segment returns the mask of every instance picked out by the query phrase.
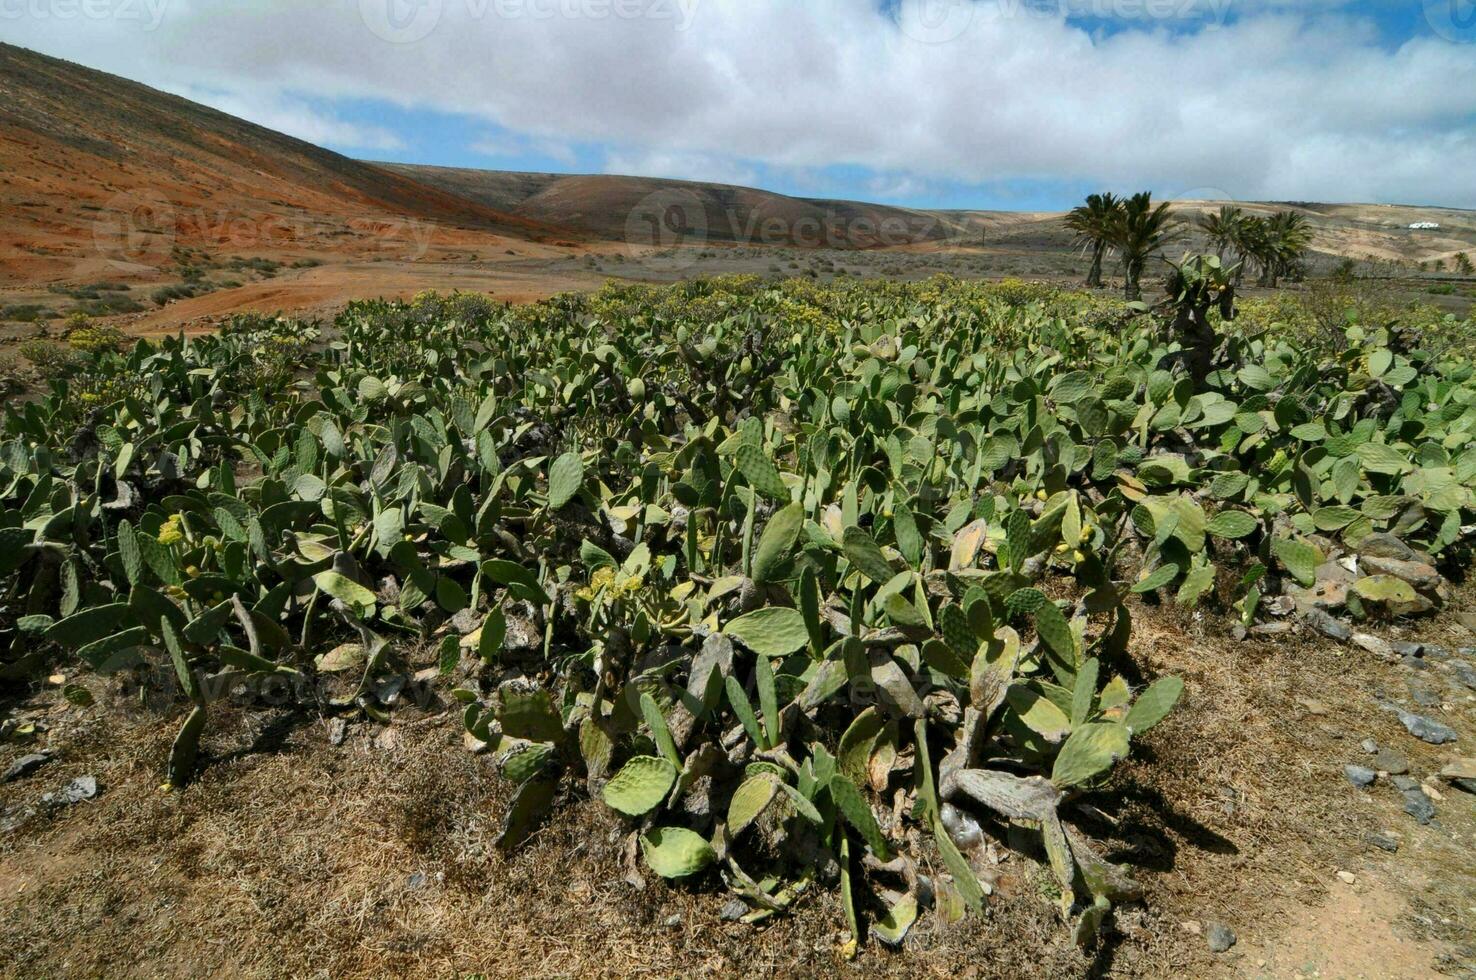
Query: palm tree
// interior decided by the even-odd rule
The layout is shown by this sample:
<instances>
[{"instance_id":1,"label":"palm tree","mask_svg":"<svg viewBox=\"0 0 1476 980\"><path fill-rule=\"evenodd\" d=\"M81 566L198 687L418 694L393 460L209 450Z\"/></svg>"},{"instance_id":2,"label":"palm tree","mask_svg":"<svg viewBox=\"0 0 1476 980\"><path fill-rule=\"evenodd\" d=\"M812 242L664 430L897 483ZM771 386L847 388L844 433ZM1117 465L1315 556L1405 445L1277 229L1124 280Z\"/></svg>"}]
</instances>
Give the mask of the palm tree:
<instances>
[{"instance_id":1,"label":"palm tree","mask_svg":"<svg viewBox=\"0 0 1476 980\"><path fill-rule=\"evenodd\" d=\"M1218 212L1202 215L1198 222L1201 229L1207 234L1216 250L1216 256L1223 263L1225 251L1234 241L1236 227L1244 216L1241 207L1230 205L1222 205Z\"/></svg>"},{"instance_id":2,"label":"palm tree","mask_svg":"<svg viewBox=\"0 0 1476 980\"><path fill-rule=\"evenodd\" d=\"M1255 216L1242 216L1231 230L1230 245L1237 251L1239 266L1234 284L1238 287L1242 282L1251 259L1259 261L1264 253L1267 236L1267 219Z\"/></svg>"},{"instance_id":3,"label":"palm tree","mask_svg":"<svg viewBox=\"0 0 1476 980\"><path fill-rule=\"evenodd\" d=\"M1305 216L1293 211L1282 211L1274 214L1265 222L1265 234L1261 244L1261 253L1258 257L1262 268L1260 284L1275 289L1280 278L1290 274L1298 267L1313 237L1311 228Z\"/></svg>"},{"instance_id":4,"label":"palm tree","mask_svg":"<svg viewBox=\"0 0 1476 980\"><path fill-rule=\"evenodd\" d=\"M1102 284L1102 266L1116 216L1122 205L1122 200L1108 192L1088 195L1085 205L1074 208L1065 218L1066 225L1077 234L1073 243L1091 251L1092 263L1085 285L1089 288L1099 288Z\"/></svg>"},{"instance_id":5,"label":"palm tree","mask_svg":"<svg viewBox=\"0 0 1476 980\"><path fill-rule=\"evenodd\" d=\"M1123 256L1125 279L1125 296L1128 301L1136 301L1141 297L1140 280L1148 258L1157 251L1169 240L1177 229L1171 222L1169 202L1153 205L1150 192L1139 192L1124 201L1114 220L1109 241Z\"/></svg>"}]
</instances>

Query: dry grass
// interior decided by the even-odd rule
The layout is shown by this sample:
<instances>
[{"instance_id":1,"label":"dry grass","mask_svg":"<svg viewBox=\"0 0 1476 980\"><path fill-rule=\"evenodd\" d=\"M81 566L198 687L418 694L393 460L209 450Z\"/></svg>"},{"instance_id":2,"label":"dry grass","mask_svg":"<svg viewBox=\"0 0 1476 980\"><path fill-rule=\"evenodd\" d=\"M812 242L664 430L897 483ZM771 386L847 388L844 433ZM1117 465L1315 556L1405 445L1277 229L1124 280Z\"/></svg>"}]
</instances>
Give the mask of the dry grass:
<instances>
[{"instance_id":1,"label":"dry grass","mask_svg":"<svg viewBox=\"0 0 1476 980\"><path fill-rule=\"evenodd\" d=\"M305 715L237 712L213 725L212 764L186 793L161 794L156 787L173 728L171 720L126 718L115 708L72 709L45 691L28 704L50 704L50 743L60 757L38 775L0 788L0 808L10 810L86 771L104 788L97 800L54 815L38 814L0 842L0 971L9 976L359 976L733 974L1035 977L1203 975L1247 964L1212 957L1181 922L1218 918L1243 936L1272 935L1288 910L1316 904L1328 887L1328 868L1367 850L1361 835L1377 825L1376 812L1348 805L1351 791L1336 772L1366 734L1406 747L1369 695L1392 682L1390 668L1338 647L1310 642L1235 643L1219 621L1139 608L1135 661L1145 675L1178 672L1188 683L1184 705L1146 740L1145 750L1094 802L1109 816L1086 829L1136 866L1149 891L1144 908L1122 910L1114 937L1089 957L1075 950L1051 907L1043 875L1028 862L1012 857L985 913L951 928L926 917L901 953L870 946L856 967L835 957L844 922L827 889L813 889L796 913L761 929L719 921L724 896L715 878L673 888L653 879L642 892L625 881L623 825L607 808L571 797L525 848L508 857L492 848L507 788L482 760L463 752L455 713L385 730L358 724L341 747L330 746L323 720Z\"/></svg>"}]
</instances>

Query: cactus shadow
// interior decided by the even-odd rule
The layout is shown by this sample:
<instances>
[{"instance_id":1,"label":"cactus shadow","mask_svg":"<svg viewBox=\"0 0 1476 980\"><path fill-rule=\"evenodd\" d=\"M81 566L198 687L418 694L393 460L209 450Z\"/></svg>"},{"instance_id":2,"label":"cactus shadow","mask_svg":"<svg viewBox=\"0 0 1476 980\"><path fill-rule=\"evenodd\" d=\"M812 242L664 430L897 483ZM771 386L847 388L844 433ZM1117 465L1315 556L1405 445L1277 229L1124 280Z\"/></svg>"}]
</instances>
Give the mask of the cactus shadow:
<instances>
[{"instance_id":1,"label":"cactus shadow","mask_svg":"<svg viewBox=\"0 0 1476 980\"><path fill-rule=\"evenodd\" d=\"M1225 856L1239 855L1240 851L1234 842L1173 805L1158 788L1138 784L1130 784L1108 792L1089 794L1081 798L1081 802L1093 804L1103 812L1119 811L1125 814L1115 825L1077 807L1075 812L1079 825L1100 840L1114 842L1106 856L1111 860L1126 863L1130 869L1144 869L1161 873L1173 870L1183 846L1202 852Z\"/></svg>"},{"instance_id":2,"label":"cactus shadow","mask_svg":"<svg viewBox=\"0 0 1476 980\"><path fill-rule=\"evenodd\" d=\"M294 733L312 723L316 713L303 709L282 710L255 732L249 742L236 748L211 756L209 762L216 765L264 755L278 755L290 751L289 740Z\"/></svg>"}]
</instances>

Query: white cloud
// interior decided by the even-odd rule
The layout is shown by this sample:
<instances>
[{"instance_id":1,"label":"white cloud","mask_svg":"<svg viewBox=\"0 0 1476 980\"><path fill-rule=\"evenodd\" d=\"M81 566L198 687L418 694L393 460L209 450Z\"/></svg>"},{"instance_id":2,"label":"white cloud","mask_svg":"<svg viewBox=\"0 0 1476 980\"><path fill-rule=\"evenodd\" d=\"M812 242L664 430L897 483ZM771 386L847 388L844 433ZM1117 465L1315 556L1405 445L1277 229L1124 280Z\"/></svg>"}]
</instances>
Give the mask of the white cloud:
<instances>
[{"instance_id":1,"label":"white cloud","mask_svg":"<svg viewBox=\"0 0 1476 980\"><path fill-rule=\"evenodd\" d=\"M175 0L155 31L108 19L60 24L25 18L0 23L11 40L156 84L205 86L257 105L289 104L293 94L388 100L398 105L466 114L505 130L563 142L612 146L606 170L678 167L680 176L740 176L759 166L787 173L851 164L895 180L978 182L1055 179L1128 189L1149 186L1169 196L1194 188L1217 188L1239 198L1377 200L1476 206L1476 45L1428 36L1391 47L1342 0L1239 0L1225 24L1119 15L1120 30L1101 34L1064 18L1021 14L1022 0L932 0L925 11L904 0L903 31L877 0L442 0L328 0L324 2ZM413 44L386 41L387 24L406 38L432 28ZM936 11L966 15L955 22L927 16Z\"/></svg>"},{"instance_id":2,"label":"white cloud","mask_svg":"<svg viewBox=\"0 0 1476 980\"><path fill-rule=\"evenodd\" d=\"M354 123L335 118L291 97L248 91L240 94L216 92L186 85L168 86L166 91L283 133L318 145L357 149L395 150L404 148L404 142L391 131L382 127Z\"/></svg>"},{"instance_id":3,"label":"white cloud","mask_svg":"<svg viewBox=\"0 0 1476 980\"><path fill-rule=\"evenodd\" d=\"M867 190L873 197L883 200L912 199L921 196L930 189L929 182L907 174L879 174L868 180L866 184Z\"/></svg>"},{"instance_id":4,"label":"white cloud","mask_svg":"<svg viewBox=\"0 0 1476 980\"><path fill-rule=\"evenodd\" d=\"M758 170L739 161L725 156L687 153L671 153L658 150L638 151L614 150L606 153L602 170L606 174L647 177L670 177L752 187L760 181Z\"/></svg>"},{"instance_id":5,"label":"white cloud","mask_svg":"<svg viewBox=\"0 0 1476 980\"><path fill-rule=\"evenodd\" d=\"M542 139L509 133L483 135L467 147L474 153L496 160L513 160L533 155L547 157L563 164L571 166L576 162L577 155L569 145L555 140Z\"/></svg>"}]
</instances>

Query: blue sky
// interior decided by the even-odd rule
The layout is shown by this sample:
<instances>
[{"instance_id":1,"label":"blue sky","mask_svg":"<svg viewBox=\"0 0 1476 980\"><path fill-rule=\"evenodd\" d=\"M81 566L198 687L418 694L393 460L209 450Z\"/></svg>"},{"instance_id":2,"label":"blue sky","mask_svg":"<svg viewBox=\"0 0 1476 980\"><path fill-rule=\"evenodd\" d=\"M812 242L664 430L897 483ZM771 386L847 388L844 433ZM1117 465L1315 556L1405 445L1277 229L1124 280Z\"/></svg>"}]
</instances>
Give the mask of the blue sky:
<instances>
[{"instance_id":1,"label":"blue sky","mask_svg":"<svg viewBox=\"0 0 1476 980\"><path fill-rule=\"evenodd\" d=\"M1151 189L1160 196L1476 205L1476 0L253 0L95 0L86 16L62 0L17 0L0 6L0 38L150 83L360 158L497 169L630 173L757 185L787 193L933 207L1053 210L1070 206L1088 191Z\"/></svg>"},{"instance_id":2,"label":"blue sky","mask_svg":"<svg viewBox=\"0 0 1476 980\"><path fill-rule=\"evenodd\" d=\"M909 182L906 176L882 174L860 165L833 165L797 172L789 167L772 167L752 158L727 161L725 166L670 169L608 166L613 153L610 144L561 142L555 146L467 116L424 109L409 110L381 100L350 100L337 103L313 102L323 111L362 129L394 133L400 145L365 146L328 140L322 143L339 152L371 160L469 168L583 174L587 173L639 171L641 175L737 183L804 197L823 197L892 203L918 207L1024 210L1057 210L1073 205L1096 188L1090 182L1021 178L979 184L937 178ZM468 143L469 131L478 135Z\"/></svg>"}]
</instances>

